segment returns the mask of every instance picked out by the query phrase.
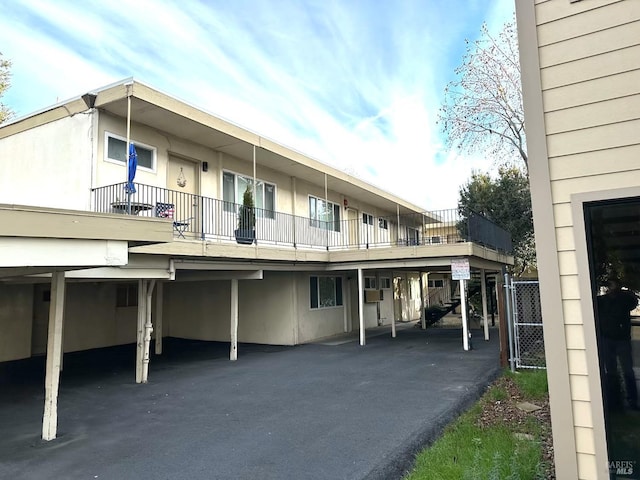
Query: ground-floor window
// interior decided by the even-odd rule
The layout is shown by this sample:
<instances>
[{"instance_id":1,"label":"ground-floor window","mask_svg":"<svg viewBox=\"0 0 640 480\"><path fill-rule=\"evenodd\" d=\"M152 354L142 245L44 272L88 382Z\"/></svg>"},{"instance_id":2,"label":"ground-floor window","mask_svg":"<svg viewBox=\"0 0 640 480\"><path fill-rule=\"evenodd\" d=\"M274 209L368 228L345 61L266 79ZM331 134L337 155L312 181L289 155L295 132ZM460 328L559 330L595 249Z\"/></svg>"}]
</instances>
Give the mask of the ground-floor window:
<instances>
[{"instance_id":1,"label":"ground-floor window","mask_svg":"<svg viewBox=\"0 0 640 480\"><path fill-rule=\"evenodd\" d=\"M116 293L116 307L133 307L138 306L138 284L136 283L117 284Z\"/></svg>"},{"instance_id":2,"label":"ground-floor window","mask_svg":"<svg viewBox=\"0 0 640 480\"><path fill-rule=\"evenodd\" d=\"M609 465L613 478L630 478L640 471L640 412L638 408L638 389L636 372L640 367L640 310L638 306L638 294L640 290L640 198L585 203L585 218L591 282L593 294L602 390L603 394Z\"/></svg>"},{"instance_id":3,"label":"ground-floor window","mask_svg":"<svg viewBox=\"0 0 640 480\"><path fill-rule=\"evenodd\" d=\"M342 290L342 277L322 276L310 276L310 308L314 309L341 306L343 305Z\"/></svg>"}]
</instances>

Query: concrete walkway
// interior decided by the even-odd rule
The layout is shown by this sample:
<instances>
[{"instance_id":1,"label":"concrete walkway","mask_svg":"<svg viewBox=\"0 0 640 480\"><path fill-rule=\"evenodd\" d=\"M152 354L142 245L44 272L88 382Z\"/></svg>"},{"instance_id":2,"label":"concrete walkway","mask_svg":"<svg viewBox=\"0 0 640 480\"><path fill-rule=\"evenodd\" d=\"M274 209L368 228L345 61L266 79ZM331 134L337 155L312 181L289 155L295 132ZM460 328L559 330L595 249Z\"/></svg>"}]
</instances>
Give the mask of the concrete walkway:
<instances>
[{"instance_id":1,"label":"concrete walkway","mask_svg":"<svg viewBox=\"0 0 640 480\"><path fill-rule=\"evenodd\" d=\"M474 331L474 351L462 352L459 329L432 329L425 332L414 328L400 331L396 340L383 335L369 338L366 348L352 342L334 346L316 344L291 347L240 345L238 362L228 362L228 344L181 341L169 342L162 357L152 357L149 385L134 384L134 350L132 346L66 355L59 400L59 438L51 442L39 441L43 403L42 360L19 362L0 368L0 478L23 479L63 478L68 479L372 479L400 478L420 447L437 436L445 424L473 402L498 371L498 331L493 329L491 342L481 340L481 331Z\"/></svg>"}]
</instances>

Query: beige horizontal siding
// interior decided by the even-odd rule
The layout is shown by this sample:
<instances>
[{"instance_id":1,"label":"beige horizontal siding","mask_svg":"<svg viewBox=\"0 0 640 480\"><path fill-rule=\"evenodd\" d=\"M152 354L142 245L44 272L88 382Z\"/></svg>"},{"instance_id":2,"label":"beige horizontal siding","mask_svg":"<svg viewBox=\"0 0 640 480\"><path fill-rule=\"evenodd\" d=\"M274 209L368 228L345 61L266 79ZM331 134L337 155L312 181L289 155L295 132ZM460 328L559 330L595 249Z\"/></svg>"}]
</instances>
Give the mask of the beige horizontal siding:
<instances>
[{"instance_id":1,"label":"beige horizontal siding","mask_svg":"<svg viewBox=\"0 0 640 480\"><path fill-rule=\"evenodd\" d=\"M559 203L553 205L553 211L555 222L557 228L573 225L571 206L569 203Z\"/></svg>"},{"instance_id":2,"label":"beige horizontal siding","mask_svg":"<svg viewBox=\"0 0 640 480\"><path fill-rule=\"evenodd\" d=\"M640 120L633 120L616 124L612 124L570 132L566 132L547 136L548 153L550 162L555 161L554 157L557 157L590 151L616 148L638 144L638 136L640 133Z\"/></svg>"},{"instance_id":3,"label":"beige horizontal siding","mask_svg":"<svg viewBox=\"0 0 640 480\"><path fill-rule=\"evenodd\" d=\"M600 102L555 111L545 114L546 132L549 135L589 128L593 128L620 122L636 120L640 119L640 95L632 95L627 97L622 97Z\"/></svg>"},{"instance_id":4,"label":"beige horizontal siding","mask_svg":"<svg viewBox=\"0 0 640 480\"><path fill-rule=\"evenodd\" d=\"M593 421L590 404L591 403L579 400L574 400L572 403L572 407L573 409L575 426L580 427L589 428L593 428Z\"/></svg>"},{"instance_id":5,"label":"beige horizontal siding","mask_svg":"<svg viewBox=\"0 0 640 480\"><path fill-rule=\"evenodd\" d=\"M589 454L577 453L578 470L579 480L598 480L598 471L603 470L597 468L596 461L596 456Z\"/></svg>"},{"instance_id":6,"label":"beige horizontal siding","mask_svg":"<svg viewBox=\"0 0 640 480\"><path fill-rule=\"evenodd\" d=\"M567 349L567 355L569 367L569 375L588 375L587 363L586 358L586 354L585 350L575 350Z\"/></svg>"},{"instance_id":7,"label":"beige horizontal siding","mask_svg":"<svg viewBox=\"0 0 640 480\"><path fill-rule=\"evenodd\" d=\"M595 448L593 435L593 431L591 428L581 427L576 426L575 430L576 434L576 448L577 452L581 453L590 454L595 454Z\"/></svg>"},{"instance_id":8,"label":"beige horizontal siding","mask_svg":"<svg viewBox=\"0 0 640 480\"><path fill-rule=\"evenodd\" d=\"M576 252L571 251L567 252L558 252L558 261L560 273L561 277L568 275L577 275L577 267L575 253Z\"/></svg>"},{"instance_id":9,"label":"beige horizontal siding","mask_svg":"<svg viewBox=\"0 0 640 480\"><path fill-rule=\"evenodd\" d=\"M640 68L640 45L633 46L586 58L545 68L541 68L540 73L541 83L543 91L549 89L599 78Z\"/></svg>"},{"instance_id":10,"label":"beige horizontal siding","mask_svg":"<svg viewBox=\"0 0 640 480\"><path fill-rule=\"evenodd\" d=\"M570 300L565 300L562 302L562 306L564 321L565 325L582 325L583 323L582 313L581 306L579 299L572 299Z\"/></svg>"},{"instance_id":11,"label":"beige horizontal siding","mask_svg":"<svg viewBox=\"0 0 640 480\"><path fill-rule=\"evenodd\" d=\"M573 400L587 402L591 401L590 400L589 380L587 376L583 375L570 375L569 379L570 383L570 387L572 395Z\"/></svg>"},{"instance_id":12,"label":"beige horizontal siding","mask_svg":"<svg viewBox=\"0 0 640 480\"><path fill-rule=\"evenodd\" d=\"M600 150L570 155L555 159L550 166L550 178L553 181L584 177L590 177L608 174L611 170L612 164L615 164L616 170L622 172L627 172L640 169L640 140L638 144L623 147L604 150Z\"/></svg>"},{"instance_id":13,"label":"beige horizontal siding","mask_svg":"<svg viewBox=\"0 0 640 480\"><path fill-rule=\"evenodd\" d=\"M624 48L633 46L638 44L638 36L640 33L640 20L628 23L567 40L549 45L540 48L539 53L540 64L541 68L545 68L599 55Z\"/></svg>"},{"instance_id":14,"label":"beige horizontal siding","mask_svg":"<svg viewBox=\"0 0 640 480\"><path fill-rule=\"evenodd\" d=\"M568 300L579 300L580 298L578 279L578 275L562 275L560 276L562 295L563 301ZM575 252L574 255L575 258Z\"/></svg>"},{"instance_id":15,"label":"beige horizontal siding","mask_svg":"<svg viewBox=\"0 0 640 480\"><path fill-rule=\"evenodd\" d=\"M605 5L615 3L622 0L600 0L596 2L590 1L586 1L570 4L569 0L563 1L549 0L547 1L536 1L536 9L535 7L537 25L539 25L555 21Z\"/></svg>"},{"instance_id":16,"label":"beige horizontal siding","mask_svg":"<svg viewBox=\"0 0 640 480\"><path fill-rule=\"evenodd\" d=\"M574 84L568 85L546 90L543 93L543 100L546 113L567 108L584 105L627 96L635 94L640 94L640 70L633 70Z\"/></svg>"},{"instance_id":17,"label":"beige horizontal siding","mask_svg":"<svg viewBox=\"0 0 640 480\"><path fill-rule=\"evenodd\" d=\"M551 185L553 200L554 203L561 203L570 202L571 194L575 193L599 190L617 189L628 187L634 187L640 185L640 169L627 171L617 172L594 176L584 177L579 177L570 179L554 181ZM615 168L615 158L611 158L610 165Z\"/></svg>"},{"instance_id":18,"label":"beige horizontal siding","mask_svg":"<svg viewBox=\"0 0 640 480\"><path fill-rule=\"evenodd\" d=\"M585 350L585 343L583 325L565 325L565 331L567 347L568 349L581 350Z\"/></svg>"},{"instance_id":19,"label":"beige horizontal siding","mask_svg":"<svg viewBox=\"0 0 640 480\"><path fill-rule=\"evenodd\" d=\"M626 0L607 5L605 1L583 1L582 4L590 4L594 7L577 16L575 9L572 15L564 17L560 20L538 25L538 45L543 46L563 41L595 32L615 27L621 23L620 18L626 22L640 20L640 3L636 0ZM555 1L551 3L565 3L567 7L570 5L568 0ZM542 5L537 9L542 11Z\"/></svg>"},{"instance_id":20,"label":"beige horizontal siding","mask_svg":"<svg viewBox=\"0 0 640 480\"><path fill-rule=\"evenodd\" d=\"M567 226L568 227L561 227L556 229L556 237L557 247L558 251L571 251L575 250L575 242L572 228Z\"/></svg>"}]
</instances>

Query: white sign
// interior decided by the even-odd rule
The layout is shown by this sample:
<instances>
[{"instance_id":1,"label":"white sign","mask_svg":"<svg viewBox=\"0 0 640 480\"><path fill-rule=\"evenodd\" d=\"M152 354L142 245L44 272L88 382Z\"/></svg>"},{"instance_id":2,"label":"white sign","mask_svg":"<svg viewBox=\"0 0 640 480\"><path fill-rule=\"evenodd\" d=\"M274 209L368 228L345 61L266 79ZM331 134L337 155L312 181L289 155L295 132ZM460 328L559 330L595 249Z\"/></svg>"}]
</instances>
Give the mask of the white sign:
<instances>
[{"instance_id":1,"label":"white sign","mask_svg":"<svg viewBox=\"0 0 640 480\"><path fill-rule=\"evenodd\" d=\"M452 280L470 280L470 269L469 260L465 258L465 259L451 259L451 264Z\"/></svg>"}]
</instances>

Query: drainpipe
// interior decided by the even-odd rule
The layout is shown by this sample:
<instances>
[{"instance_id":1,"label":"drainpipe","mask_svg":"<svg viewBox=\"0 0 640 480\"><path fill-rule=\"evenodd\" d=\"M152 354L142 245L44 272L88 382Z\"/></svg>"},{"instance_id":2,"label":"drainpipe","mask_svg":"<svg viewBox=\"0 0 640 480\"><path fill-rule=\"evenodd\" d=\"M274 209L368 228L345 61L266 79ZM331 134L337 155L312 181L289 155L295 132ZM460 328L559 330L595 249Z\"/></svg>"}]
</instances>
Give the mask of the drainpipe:
<instances>
[{"instance_id":1,"label":"drainpipe","mask_svg":"<svg viewBox=\"0 0 640 480\"><path fill-rule=\"evenodd\" d=\"M146 319L144 327L143 365L142 378L142 383L147 383L148 375L150 351L150 342L153 329L151 321L151 309L153 290L155 286L156 280L152 279L147 285L145 311Z\"/></svg>"}]
</instances>

